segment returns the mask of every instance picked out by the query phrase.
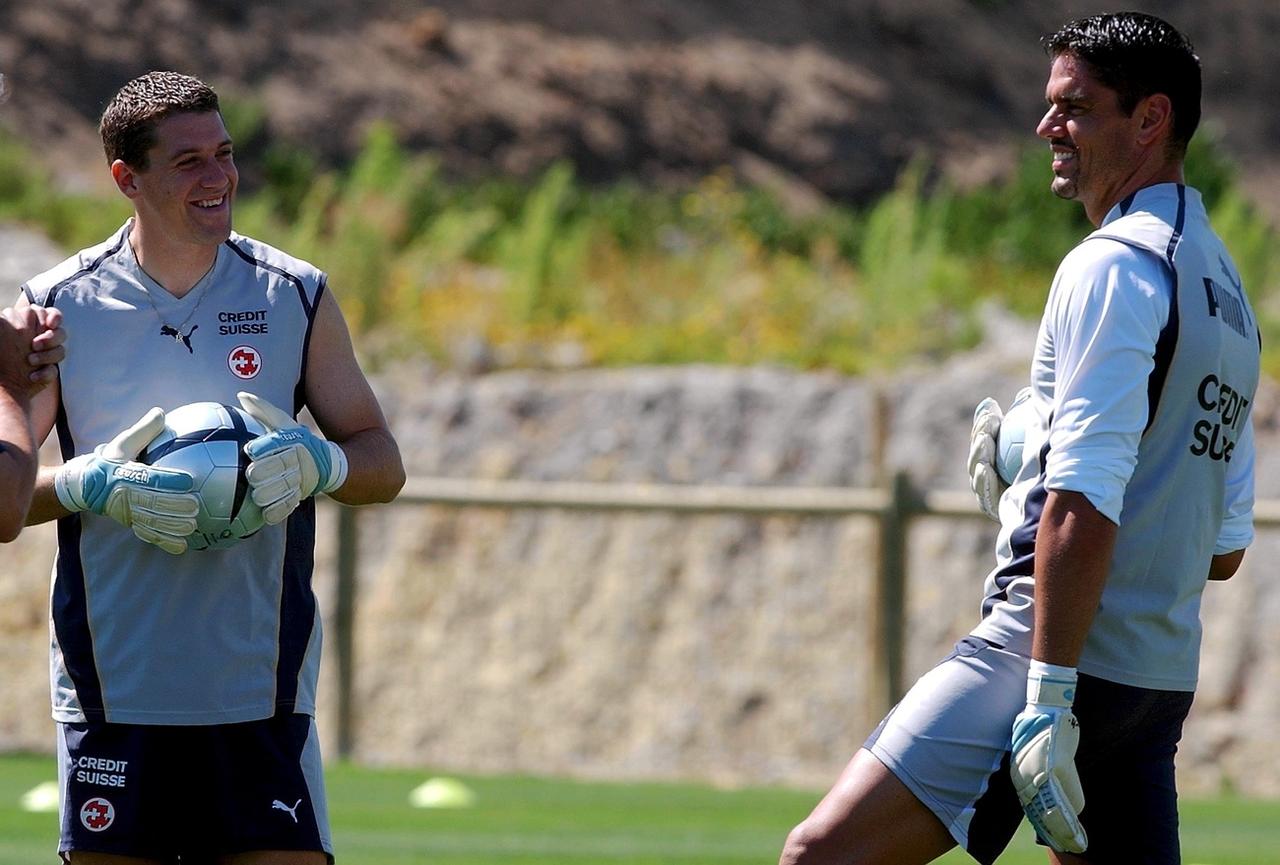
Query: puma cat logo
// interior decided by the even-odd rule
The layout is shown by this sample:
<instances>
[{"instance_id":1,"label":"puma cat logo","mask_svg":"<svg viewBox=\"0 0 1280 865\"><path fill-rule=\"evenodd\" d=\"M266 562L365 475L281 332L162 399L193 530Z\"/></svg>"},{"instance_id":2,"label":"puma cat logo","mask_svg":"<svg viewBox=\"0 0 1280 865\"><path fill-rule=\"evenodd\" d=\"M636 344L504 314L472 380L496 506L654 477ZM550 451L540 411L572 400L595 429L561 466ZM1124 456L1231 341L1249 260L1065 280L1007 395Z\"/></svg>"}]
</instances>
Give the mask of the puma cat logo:
<instances>
[{"instance_id":1,"label":"puma cat logo","mask_svg":"<svg viewBox=\"0 0 1280 865\"><path fill-rule=\"evenodd\" d=\"M187 348L190 353L194 353L191 343L190 338L196 329L198 329L198 325L194 325L186 334L182 334L180 330L171 326L166 324L161 326L161 335L171 337L176 341L181 343Z\"/></svg>"},{"instance_id":2,"label":"puma cat logo","mask_svg":"<svg viewBox=\"0 0 1280 865\"><path fill-rule=\"evenodd\" d=\"M299 798L291 808L279 799L273 800L271 807L274 810L281 810L287 812L291 817L295 823L299 823L296 814L296 810L302 801Z\"/></svg>"}]
</instances>

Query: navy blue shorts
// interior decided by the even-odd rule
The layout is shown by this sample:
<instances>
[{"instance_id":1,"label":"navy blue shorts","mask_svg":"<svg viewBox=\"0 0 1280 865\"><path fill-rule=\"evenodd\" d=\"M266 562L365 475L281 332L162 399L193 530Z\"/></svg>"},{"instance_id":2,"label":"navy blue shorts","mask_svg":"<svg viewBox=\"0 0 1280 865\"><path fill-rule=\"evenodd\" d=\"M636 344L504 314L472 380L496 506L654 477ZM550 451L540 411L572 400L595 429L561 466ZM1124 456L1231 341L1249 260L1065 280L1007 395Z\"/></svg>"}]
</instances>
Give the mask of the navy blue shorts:
<instances>
[{"instance_id":1,"label":"navy blue shorts","mask_svg":"<svg viewBox=\"0 0 1280 865\"><path fill-rule=\"evenodd\" d=\"M163 726L104 723L62 723L58 725L59 782L62 790L60 852L88 851L154 859L169 863L205 863L223 855L260 850L311 850L332 854L319 746L313 718L302 714L283 714L263 721L211 726Z\"/></svg>"},{"instance_id":2,"label":"navy blue shorts","mask_svg":"<svg viewBox=\"0 0 1280 865\"><path fill-rule=\"evenodd\" d=\"M1010 735L1014 716L1024 707L1028 659L973 637L962 639L953 654L922 677L864 744L922 801L976 860L989 865L1002 853L1024 818L1009 775ZM1093 865L1172 865L1180 860L1173 756L1194 694L1127 686L1080 674L1073 712L1080 721L1081 741L1075 758L1086 801L1080 816L1090 843L1084 857Z\"/></svg>"},{"instance_id":3,"label":"navy blue shorts","mask_svg":"<svg viewBox=\"0 0 1280 865\"><path fill-rule=\"evenodd\" d=\"M1180 858L1174 760L1183 725L1193 701L1193 693L1143 689L1080 674L1074 712L1080 722L1081 740L1075 761L1087 802L1080 816L1090 842L1085 857L1093 864L1124 863L1128 865L1176 865Z\"/></svg>"}]
</instances>

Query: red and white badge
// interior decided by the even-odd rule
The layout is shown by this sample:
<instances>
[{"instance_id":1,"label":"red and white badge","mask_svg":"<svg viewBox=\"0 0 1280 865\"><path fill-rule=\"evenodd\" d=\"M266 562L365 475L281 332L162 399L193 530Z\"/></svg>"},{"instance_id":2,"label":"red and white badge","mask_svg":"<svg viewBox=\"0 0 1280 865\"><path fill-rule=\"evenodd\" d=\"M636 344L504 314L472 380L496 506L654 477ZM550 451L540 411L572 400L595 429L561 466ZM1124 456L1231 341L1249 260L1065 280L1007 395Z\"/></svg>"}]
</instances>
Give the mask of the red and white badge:
<instances>
[{"instance_id":1,"label":"red and white badge","mask_svg":"<svg viewBox=\"0 0 1280 865\"><path fill-rule=\"evenodd\" d=\"M228 367L232 373L240 379L247 380L255 378L261 370L262 362L261 356L257 349L249 345L239 345L232 349L227 358Z\"/></svg>"},{"instance_id":2,"label":"red and white badge","mask_svg":"<svg viewBox=\"0 0 1280 865\"><path fill-rule=\"evenodd\" d=\"M80 810L80 819L85 828L93 832L101 832L107 829L113 824L115 817L115 809L109 801L100 796L87 800Z\"/></svg>"}]
</instances>

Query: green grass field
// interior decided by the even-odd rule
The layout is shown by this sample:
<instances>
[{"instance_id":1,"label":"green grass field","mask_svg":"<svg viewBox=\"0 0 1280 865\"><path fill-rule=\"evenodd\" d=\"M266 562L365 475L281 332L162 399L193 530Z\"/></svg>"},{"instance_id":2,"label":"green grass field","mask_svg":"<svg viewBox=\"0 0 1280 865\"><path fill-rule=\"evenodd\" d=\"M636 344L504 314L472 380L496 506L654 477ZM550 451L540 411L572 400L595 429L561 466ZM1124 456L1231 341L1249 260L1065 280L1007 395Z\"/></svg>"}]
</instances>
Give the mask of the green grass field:
<instances>
[{"instance_id":1,"label":"green grass field","mask_svg":"<svg viewBox=\"0 0 1280 865\"><path fill-rule=\"evenodd\" d=\"M408 805L409 792L431 774L425 771L377 770L339 764L329 772L329 798L339 861L359 865L469 865L577 863L616 863L622 865L774 863L788 829L816 802L817 793L772 789L722 790L692 785L587 783L523 777L463 777L478 796L473 808L420 810ZM1280 849L1280 803L1227 799L1183 803L1184 862L1188 865L1275 865ZM44 756L0 756L0 861L6 865L46 865L55 861L56 815L25 812L18 807L21 794L52 777L52 759ZM1027 865L1046 861L1024 828L1001 861L1010 865ZM939 861L951 865L972 861L955 851Z\"/></svg>"}]
</instances>

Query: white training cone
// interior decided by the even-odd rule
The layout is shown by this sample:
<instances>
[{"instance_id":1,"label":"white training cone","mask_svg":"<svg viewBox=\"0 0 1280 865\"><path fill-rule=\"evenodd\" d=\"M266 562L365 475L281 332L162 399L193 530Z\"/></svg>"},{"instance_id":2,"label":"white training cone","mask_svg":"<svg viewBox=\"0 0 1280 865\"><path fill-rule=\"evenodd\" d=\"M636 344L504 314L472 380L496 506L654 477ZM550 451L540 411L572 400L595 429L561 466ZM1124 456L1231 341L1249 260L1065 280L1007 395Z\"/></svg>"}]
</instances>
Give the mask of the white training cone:
<instances>
[{"instance_id":1,"label":"white training cone","mask_svg":"<svg viewBox=\"0 0 1280 865\"><path fill-rule=\"evenodd\" d=\"M20 798L20 806L24 811L36 813L46 813L57 812L59 804L59 788L56 781L47 781L39 784L25 793Z\"/></svg>"},{"instance_id":2,"label":"white training cone","mask_svg":"<svg viewBox=\"0 0 1280 865\"><path fill-rule=\"evenodd\" d=\"M409 801L414 808L463 808L472 806L477 798L475 792L458 780L445 777L432 777L410 792Z\"/></svg>"}]
</instances>

